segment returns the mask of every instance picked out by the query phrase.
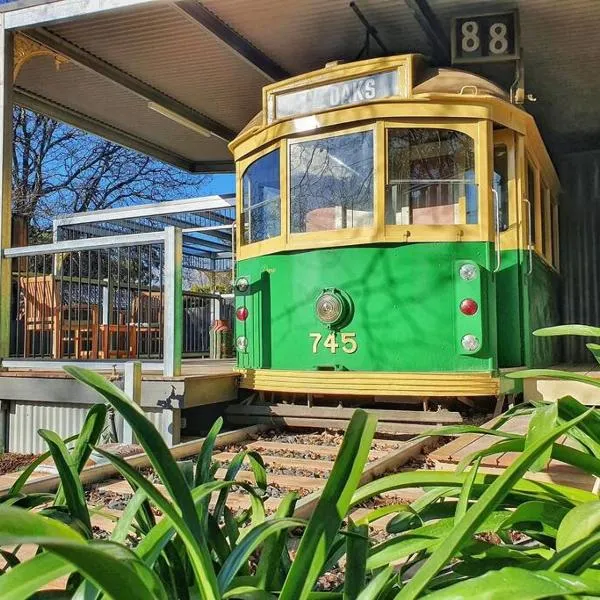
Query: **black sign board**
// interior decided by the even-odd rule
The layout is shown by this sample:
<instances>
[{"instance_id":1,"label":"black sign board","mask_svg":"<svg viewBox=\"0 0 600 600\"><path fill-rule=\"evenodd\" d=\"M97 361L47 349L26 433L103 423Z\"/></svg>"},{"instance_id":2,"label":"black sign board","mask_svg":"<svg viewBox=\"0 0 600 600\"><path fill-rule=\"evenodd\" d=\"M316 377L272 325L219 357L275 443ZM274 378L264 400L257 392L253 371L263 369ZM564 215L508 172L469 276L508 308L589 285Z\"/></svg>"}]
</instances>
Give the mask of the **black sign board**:
<instances>
[{"instance_id":1,"label":"black sign board","mask_svg":"<svg viewBox=\"0 0 600 600\"><path fill-rule=\"evenodd\" d=\"M461 63L492 62L518 59L520 46L519 38L518 15L516 10L511 12L462 17L453 19L452 30L452 64Z\"/></svg>"}]
</instances>

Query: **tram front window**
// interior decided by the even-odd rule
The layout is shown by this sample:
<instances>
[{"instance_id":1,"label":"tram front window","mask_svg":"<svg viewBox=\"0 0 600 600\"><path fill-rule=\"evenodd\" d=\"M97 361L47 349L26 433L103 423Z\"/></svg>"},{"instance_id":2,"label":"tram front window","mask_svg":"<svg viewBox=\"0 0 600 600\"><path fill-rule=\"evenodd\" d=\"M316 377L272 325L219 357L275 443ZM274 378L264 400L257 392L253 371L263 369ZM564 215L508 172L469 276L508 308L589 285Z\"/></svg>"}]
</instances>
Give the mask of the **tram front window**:
<instances>
[{"instance_id":1,"label":"tram front window","mask_svg":"<svg viewBox=\"0 0 600 600\"><path fill-rule=\"evenodd\" d=\"M279 150L275 150L263 156L250 165L244 174L242 180L242 244L247 244L260 241L280 235L281 231L280 210L280 171Z\"/></svg>"},{"instance_id":2,"label":"tram front window","mask_svg":"<svg viewBox=\"0 0 600 600\"><path fill-rule=\"evenodd\" d=\"M291 218L290 229L292 233L334 230L358 227L367 227L373 225L373 179L374 159L372 130L311 140L290 143L290 208Z\"/></svg>"},{"instance_id":3,"label":"tram front window","mask_svg":"<svg viewBox=\"0 0 600 600\"><path fill-rule=\"evenodd\" d=\"M388 167L386 191L386 223L394 225L433 225L478 224L478 196L475 175L474 140L466 134L454 130L425 128L396 128L388 130Z\"/></svg>"}]
</instances>

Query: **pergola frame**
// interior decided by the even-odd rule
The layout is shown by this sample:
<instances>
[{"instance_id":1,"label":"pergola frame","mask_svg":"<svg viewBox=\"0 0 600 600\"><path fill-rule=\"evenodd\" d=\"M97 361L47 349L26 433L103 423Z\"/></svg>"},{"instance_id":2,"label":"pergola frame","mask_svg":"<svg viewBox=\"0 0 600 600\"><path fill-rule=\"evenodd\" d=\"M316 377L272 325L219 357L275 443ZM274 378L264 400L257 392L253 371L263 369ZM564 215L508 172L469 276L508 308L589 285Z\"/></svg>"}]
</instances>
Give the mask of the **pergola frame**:
<instances>
[{"instance_id":1,"label":"pergola frame","mask_svg":"<svg viewBox=\"0 0 600 600\"><path fill-rule=\"evenodd\" d=\"M207 130L212 134L226 141L232 139L235 133L219 123L203 115L139 80L50 33L42 27L79 18L151 4L157 0L65 0L42 3L25 0L13 4L7 12L0 13L0 171L2 178L0 189L0 315L0 360L10 355L11 270L13 257L10 253L12 213L11 207L12 153L12 109L15 102L89 132L112 140L190 172L232 172L234 163L226 161L194 162L126 132L21 89L14 85L14 35L18 31L79 65ZM271 78L285 74L276 64L222 23L207 23L195 16L189 15L201 26L206 28L239 55ZM224 239L206 242L209 251L197 254L213 258L233 257ZM55 224L55 228L73 221L92 223L108 216L100 211L91 215L67 216ZM164 213L165 225L171 230L178 231L167 218L173 207L163 211L160 207L152 206L144 209L154 216ZM116 209L121 212L114 219L130 216L142 216L144 208L133 207L129 209ZM224 199L217 199L214 208L224 208ZM214 231L215 238L229 237L227 233ZM180 9L189 14L189 7L182 3ZM184 242L183 233L179 230L180 242Z\"/></svg>"}]
</instances>

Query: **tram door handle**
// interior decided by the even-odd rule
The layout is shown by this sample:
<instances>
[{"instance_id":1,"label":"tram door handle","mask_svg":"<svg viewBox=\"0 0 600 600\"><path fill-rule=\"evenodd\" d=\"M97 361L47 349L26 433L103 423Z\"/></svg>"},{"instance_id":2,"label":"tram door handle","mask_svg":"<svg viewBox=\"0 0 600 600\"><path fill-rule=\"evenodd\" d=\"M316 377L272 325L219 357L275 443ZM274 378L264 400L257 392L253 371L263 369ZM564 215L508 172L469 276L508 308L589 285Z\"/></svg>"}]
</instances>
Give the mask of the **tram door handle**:
<instances>
[{"instance_id":1,"label":"tram door handle","mask_svg":"<svg viewBox=\"0 0 600 600\"><path fill-rule=\"evenodd\" d=\"M532 274L533 266L533 248L532 225L532 207L530 201L524 197L523 201L527 206L527 215L528 237L528 247L529 267L526 273L528 277Z\"/></svg>"},{"instance_id":2,"label":"tram door handle","mask_svg":"<svg viewBox=\"0 0 600 600\"><path fill-rule=\"evenodd\" d=\"M495 235L496 257L496 265L493 272L496 273L500 271L501 263L500 231L500 206L499 197L497 192L492 186L492 192L494 196L495 204Z\"/></svg>"}]
</instances>

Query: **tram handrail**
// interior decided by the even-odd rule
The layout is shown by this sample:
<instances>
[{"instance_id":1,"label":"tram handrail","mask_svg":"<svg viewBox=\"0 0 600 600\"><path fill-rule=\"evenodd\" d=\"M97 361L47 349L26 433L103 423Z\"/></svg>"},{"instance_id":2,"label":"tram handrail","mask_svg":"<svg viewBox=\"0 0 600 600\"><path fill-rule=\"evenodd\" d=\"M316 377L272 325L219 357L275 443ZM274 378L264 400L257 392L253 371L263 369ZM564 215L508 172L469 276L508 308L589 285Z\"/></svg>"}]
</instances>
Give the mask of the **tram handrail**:
<instances>
[{"instance_id":1,"label":"tram handrail","mask_svg":"<svg viewBox=\"0 0 600 600\"><path fill-rule=\"evenodd\" d=\"M497 190L492 187L492 192L494 196L495 200L495 235L496 257L496 266L493 272L496 273L500 271L501 265L501 259L500 236L500 205L499 196Z\"/></svg>"}]
</instances>

